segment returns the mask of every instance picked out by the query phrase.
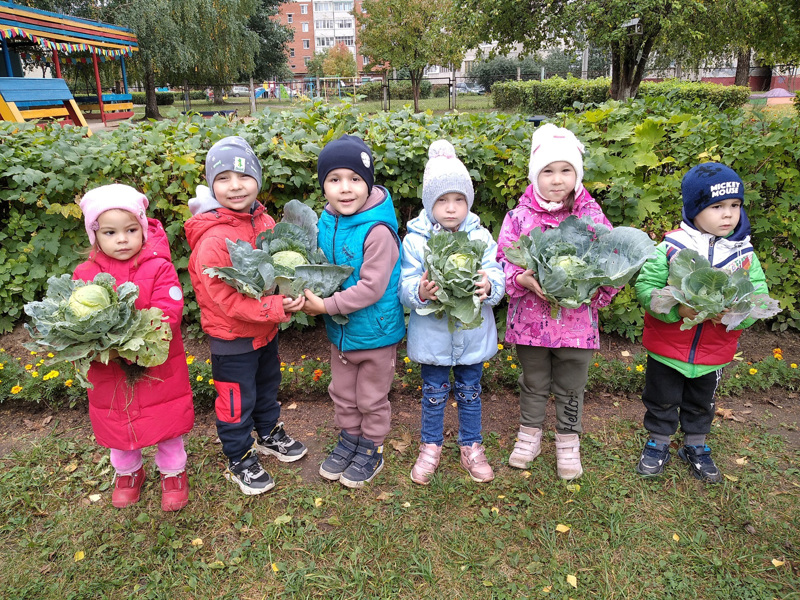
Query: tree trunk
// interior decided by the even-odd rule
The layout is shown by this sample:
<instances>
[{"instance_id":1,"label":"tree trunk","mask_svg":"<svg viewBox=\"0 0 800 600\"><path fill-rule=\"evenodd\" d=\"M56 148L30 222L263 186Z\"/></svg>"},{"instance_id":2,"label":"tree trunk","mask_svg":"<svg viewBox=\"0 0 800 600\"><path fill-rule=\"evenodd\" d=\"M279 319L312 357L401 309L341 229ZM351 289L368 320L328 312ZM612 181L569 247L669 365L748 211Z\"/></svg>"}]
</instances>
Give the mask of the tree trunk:
<instances>
[{"instance_id":1,"label":"tree trunk","mask_svg":"<svg viewBox=\"0 0 800 600\"><path fill-rule=\"evenodd\" d=\"M751 56L751 48L748 48L737 51L737 61L734 85L749 87L749 79Z\"/></svg>"},{"instance_id":2,"label":"tree trunk","mask_svg":"<svg viewBox=\"0 0 800 600\"><path fill-rule=\"evenodd\" d=\"M613 99L623 101L635 97L638 91L639 86L644 76L647 62L656 38L660 29L653 31L649 31L644 35L630 36L611 46L612 56L612 79L610 93Z\"/></svg>"},{"instance_id":3,"label":"tree trunk","mask_svg":"<svg viewBox=\"0 0 800 600\"><path fill-rule=\"evenodd\" d=\"M410 74L412 86L412 92L414 103L414 109L415 113L419 113L419 97L421 78L422 73L421 70L414 69L410 69Z\"/></svg>"},{"instance_id":4,"label":"tree trunk","mask_svg":"<svg viewBox=\"0 0 800 600\"><path fill-rule=\"evenodd\" d=\"M155 83L155 77L153 67L151 62L148 62L145 68L145 91L146 95L145 118L160 119L162 118L159 112L156 98Z\"/></svg>"}]
</instances>

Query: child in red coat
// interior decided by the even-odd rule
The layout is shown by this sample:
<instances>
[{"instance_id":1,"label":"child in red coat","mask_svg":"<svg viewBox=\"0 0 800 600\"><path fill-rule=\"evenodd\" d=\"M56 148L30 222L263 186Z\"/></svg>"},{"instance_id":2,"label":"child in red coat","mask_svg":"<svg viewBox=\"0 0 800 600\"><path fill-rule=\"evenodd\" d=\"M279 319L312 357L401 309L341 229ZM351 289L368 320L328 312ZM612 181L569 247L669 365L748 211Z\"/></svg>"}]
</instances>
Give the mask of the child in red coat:
<instances>
[{"instance_id":1,"label":"child in red coat","mask_svg":"<svg viewBox=\"0 0 800 600\"><path fill-rule=\"evenodd\" d=\"M171 257L167 237L159 220L145 217L149 199L133 188L119 183L92 189L81 199L80 206L84 214L86 231L92 246L88 260L75 269L72 279L90 281L101 272L113 275L117 286L129 281L139 286L139 294L135 303L136 309L157 308L162 310L173 334L166 363L148 369L131 385L117 358L106 364L94 362L87 377L94 387L88 391L90 417L97 443L110 449L110 460L117 473L111 503L121 509L138 501L145 476L141 448L156 445L155 463L160 473L163 511L177 511L188 503L188 483L185 469L187 459L182 436L193 428L194 420L192 394L180 327L183 308L183 293Z\"/></svg>"}]
</instances>

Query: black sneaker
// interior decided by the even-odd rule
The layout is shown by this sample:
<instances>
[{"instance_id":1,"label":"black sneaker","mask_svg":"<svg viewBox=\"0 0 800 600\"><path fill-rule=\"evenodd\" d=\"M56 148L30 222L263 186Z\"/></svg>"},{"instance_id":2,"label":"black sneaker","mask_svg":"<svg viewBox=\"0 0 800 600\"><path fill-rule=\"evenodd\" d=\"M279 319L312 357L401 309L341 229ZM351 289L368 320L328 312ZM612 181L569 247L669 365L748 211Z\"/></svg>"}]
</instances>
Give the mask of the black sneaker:
<instances>
[{"instance_id":1,"label":"black sneaker","mask_svg":"<svg viewBox=\"0 0 800 600\"><path fill-rule=\"evenodd\" d=\"M292 438L285 432L282 421L277 424L266 438L257 437L253 447L258 452L265 455L273 455L283 462L293 462L305 456L307 452L307 448L300 442Z\"/></svg>"},{"instance_id":2,"label":"black sneaker","mask_svg":"<svg viewBox=\"0 0 800 600\"><path fill-rule=\"evenodd\" d=\"M384 463L383 456L383 446L376 446L373 442L362 437L359 437L356 452L350 464L344 471L339 479L340 483L349 488L358 488L362 487L373 479L380 471L383 467Z\"/></svg>"},{"instance_id":3,"label":"black sneaker","mask_svg":"<svg viewBox=\"0 0 800 600\"><path fill-rule=\"evenodd\" d=\"M319 472L322 477L332 481L339 480L343 472L347 469L356 453L359 438L351 435L344 431L341 431L337 445L331 453L321 465Z\"/></svg>"},{"instance_id":4,"label":"black sneaker","mask_svg":"<svg viewBox=\"0 0 800 600\"><path fill-rule=\"evenodd\" d=\"M238 461L231 461L225 472L225 478L237 484L245 495L257 495L272 489L275 485L273 478L262 467L259 462L258 457L251 449Z\"/></svg>"},{"instance_id":5,"label":"black sneaker","mask_svg":"<svg viewBox=\"0 0 800 600\"><path fill-rule=\"evenodd\" d=\"M636 472L645 477L657 476L663 473L665 467L670 461L670 457L669 443L660 443L650 438L645 445L642 451L639 462L636 468Z\"/></svg>"},{"instance_id":6,"label":"black sneaker","mask_svg":"<svg viewBox=\"0 0 800 600\"><path fill-rule=\"evenodd\" d=\"M711 450L707 445L697 446L684 445L678 452L679 457L691 467L692 474L698 479L704 481L713 483L721 481L722 477L720 472L713 460L711 456Z\"/></svg>"}]
</instances>

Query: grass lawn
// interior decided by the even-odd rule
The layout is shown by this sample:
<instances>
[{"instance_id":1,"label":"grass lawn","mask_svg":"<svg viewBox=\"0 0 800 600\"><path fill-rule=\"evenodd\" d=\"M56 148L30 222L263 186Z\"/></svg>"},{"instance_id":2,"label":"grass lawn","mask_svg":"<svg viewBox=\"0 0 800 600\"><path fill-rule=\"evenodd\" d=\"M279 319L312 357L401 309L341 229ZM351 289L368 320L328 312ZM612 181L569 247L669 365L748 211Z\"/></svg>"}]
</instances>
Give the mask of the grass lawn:
<instances>
[{"instance_id":1,"label":"grass lawn","mask_svg":"<svg viewBox=\"0 0 800 600\"><path fill-rule=\"evenodd\" d=\"M140 504L121 511L110 506L111 469L106 451L86 437L59 425L52 434L1 459L0 492L0 579L3 598L459 598L625 598L749 599L798 598L800 557L800 456L779 438L754 429L721 425L714 431L715 453L737 463L737 468L719 485L704 485L690 477L679 459L661 479L644 480L632 470L642 442L637 423L610 419L582 438L587 473L574 485L556 480L552 446L526 472L504 467L508 452L490 432L485 443L498 476L491 484L474 484L457 467L457 447L446 447L441 468L429 487L414 486L407 477L415 457L414 447L401 454L387 445L387 466L369 487L355 492L315 477L303 482L299 467L264 460L279 485L264 496L246 497L222 477L220 446L207 436L189 435L191 500L180 513L162 514L152 474Z\"/></svg>"}]
</instances>

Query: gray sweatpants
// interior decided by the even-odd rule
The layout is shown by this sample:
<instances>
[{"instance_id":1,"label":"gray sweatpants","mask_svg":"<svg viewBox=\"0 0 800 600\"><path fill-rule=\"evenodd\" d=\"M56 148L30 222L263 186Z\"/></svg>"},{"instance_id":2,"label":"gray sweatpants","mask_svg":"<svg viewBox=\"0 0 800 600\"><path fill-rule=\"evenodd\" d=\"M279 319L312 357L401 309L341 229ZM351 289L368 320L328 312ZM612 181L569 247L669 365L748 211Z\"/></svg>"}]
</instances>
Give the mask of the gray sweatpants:
<instances>
[{"instance_id":1,"label":"gray sweatpants","mask_svg":"<svg viewBox=\"0 0 800 600\"><path fill-rule=\"evenodd\" d=\"M551 393L555 399L557 424L556 429L560 434L581 433L584 392L588 377L588 369L594 350L574 348L551 348L516 345L516 350L522 369L518 382L520 386L520 423L525 427L542 428L545 418L547 402Z\"/></svg>"}]
</instances>

